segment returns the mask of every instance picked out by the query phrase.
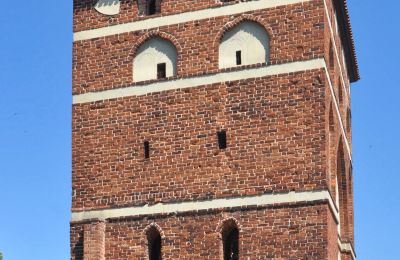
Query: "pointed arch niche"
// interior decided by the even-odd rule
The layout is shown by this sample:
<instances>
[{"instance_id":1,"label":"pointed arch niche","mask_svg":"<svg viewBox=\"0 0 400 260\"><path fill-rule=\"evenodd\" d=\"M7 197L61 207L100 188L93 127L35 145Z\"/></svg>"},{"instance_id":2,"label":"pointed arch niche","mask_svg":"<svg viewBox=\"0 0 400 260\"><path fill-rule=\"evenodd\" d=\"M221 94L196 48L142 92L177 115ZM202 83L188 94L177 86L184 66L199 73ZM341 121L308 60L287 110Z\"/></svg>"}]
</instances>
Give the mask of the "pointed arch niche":
<instances>
[{"instance_id":1,"label":"pointed arch niche","mask_svg":"<svg viewBox=\"0 0 400 260\"><path fill-rule=\"evenodd\" d=\"M267 31L259 23L252 21L243 21L225 33L222 38L219 47L219 68L226 68L235 67L241 65L246 65L262 63L267 63L269 60L269 37Z\"/></svg>"},{"instance_id":2,"label":"pointed arch niche","mask_svg":"<svg viewBox=\"0 0 400 260\"><path fill-rule=\"evenodd\" d=\"M176 76L177 54L177 50L173 43L160 37L155 36L142 44L138 49L135 56L133 64L133 78L135 82L150 80L160 79L169 77Z\"/></svg>"}]
</instances>

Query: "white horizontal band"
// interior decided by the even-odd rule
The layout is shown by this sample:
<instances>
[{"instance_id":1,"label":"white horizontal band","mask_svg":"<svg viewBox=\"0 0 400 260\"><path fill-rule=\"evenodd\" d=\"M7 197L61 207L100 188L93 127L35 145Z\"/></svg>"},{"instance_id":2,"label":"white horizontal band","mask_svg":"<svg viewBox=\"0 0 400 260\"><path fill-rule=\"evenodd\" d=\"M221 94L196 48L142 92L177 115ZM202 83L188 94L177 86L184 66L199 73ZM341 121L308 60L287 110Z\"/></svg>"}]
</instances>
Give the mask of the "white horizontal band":
<instances>
[{"instance_id":1,"label":"white horizontal band","mask_svg":"<svg viewBox=\"0 0 400 260\"><path fill-rule=\"evenodd\" d=\"M191 11L178 14L163 16L127 23L78 32L74 33L74 41L78 41L124 33L141 30L145 30L159 27L206 19L222 16L233 15L256 10L270 8L292 4L307 2L312 0L259 0L257 1L245 2L212 8L195 11Z\"/></svg>"},{"instance_id":2,"label":"white horizontal band","mask_svg":"<svg viewBox=\"0 0 400 260\"><path fill-rule=\"evenodd\" d=\"M110 209L76 212L72 213L71 221L76 222L91 219L104 219L126 217L141 216L157 214L182 213L187 212L205 210L211 210L225 208L231 208L249 206L263 206L292 203L324 201L328 201L337 222L339 218L338 212L328 191L322 191L293 192L278 194L268 194L256 196L236 197L232 198L214 199L202 201L196 201L182 202L163 204L163 203L152 205L138 206L126 208Z\"/></svg>"},{"instance_id":3,"label":"white horizontal band","mask_svg":"<svg viewBox=\"0 0 400 260\"><path fill-rule=\"evenodd\" d=\"M304 71L308 70L321 69L325 67L325 63L324 59L315 59L313 60L303 61L253 68L234 71L222 72L215 74L193 77L158 82L142 85L108 90L97 92L91 92L83 94L73 95L73 104L77 104L124 97L145 95L149 93L178 89L194 87L224 82L269 76L274 75L284 74Z\"/></svg>"}]
</instances>

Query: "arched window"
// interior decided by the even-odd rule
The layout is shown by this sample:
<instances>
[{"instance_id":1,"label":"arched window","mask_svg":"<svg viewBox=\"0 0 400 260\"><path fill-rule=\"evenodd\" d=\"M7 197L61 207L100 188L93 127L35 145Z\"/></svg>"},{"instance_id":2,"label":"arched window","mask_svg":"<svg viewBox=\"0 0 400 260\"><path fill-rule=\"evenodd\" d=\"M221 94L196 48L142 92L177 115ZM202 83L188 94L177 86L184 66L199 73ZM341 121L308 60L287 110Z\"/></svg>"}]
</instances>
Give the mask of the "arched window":
<instances>
[{"instance_id":1,"label":"arched window","mask_svg":"<svg viewBox=\"0 0 400 260\"><path fill-rule=\"evenodd\" d=\"M159 37L154 37L146 42L141 46L139 48L135 57L133 67L133 77L135 82L149 80L166 78L167 77L175 76L176 72L177 52L175 46L169 41L163 39Z\"/></svg>"},{"instance_id":2,"label":"arched window","mask_svg":"<svg viewBox=\"0 0 400 260\"><path fill-rule=\"evenodd\" d=\"M224 260L238 260L239 258L239 230L236 224L233 220L229 220L224 223L223 229L222 227L222 232L223 254Z\"/></svg>"},{"instance_id":3,"label":"arched window","mask_svg":"<svg viewBox=\"0 0 400 260\"><path fill-rule=\"evenodd\" d=\"M242 65L247 65L261 63L267 63L269 59L269 39L267 32L262 26L255 22L247 21L241 23L224 34L219 47L219 68L227 68Z\"/></svg>"},{"instance_id":4,"label":"arched window","mask_svg":"<svg viewBox=\"0 0 400 260\"><path fill-rule=\"evenodd\" d=\"M162 258L161 249L162 251L162 241L161 236L159 232L155 227L151 227L147 232L148 252L149 258L147 259L152 260L161 260Z\"/></svg>"}]
</instances>

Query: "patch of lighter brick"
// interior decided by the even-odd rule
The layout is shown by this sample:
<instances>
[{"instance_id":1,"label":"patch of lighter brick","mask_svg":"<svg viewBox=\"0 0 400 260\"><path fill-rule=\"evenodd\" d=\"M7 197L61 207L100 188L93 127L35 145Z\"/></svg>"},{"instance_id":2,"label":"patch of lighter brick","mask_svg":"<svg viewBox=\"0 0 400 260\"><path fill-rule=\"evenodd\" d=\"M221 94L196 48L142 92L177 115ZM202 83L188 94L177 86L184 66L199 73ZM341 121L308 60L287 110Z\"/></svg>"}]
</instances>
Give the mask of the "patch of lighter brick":
<instances>
[{"instance_id":1,"label":"patch of lighter brick","mask_svg":"<svg viewBox=\"0 0 400 260\"><path fill-rule=\"evenodd\" d=\"M257 1L241 2L236 4L188 12L151 18L143 20L110 26L89 30L77 32L74 33L74 41L78 41L113 35L135 31L156 28L163 26L171 25L212 18L243 13L250 11L277 7L292 4L307 2L312 0L255 0Z\"/></svg>"},{"instance_id":2,"label":"patch of lighter brick","mask_svg":"<svg viewBox=\"0 0 400 260\"><path fill-rule=\"evenodd\" d=\"M73 97L73 104L85 103L124 97L145 95L150 93L170 90L194 87L224 82L255 78L283 74L292 73L310 70L326 68L325 61L324 59L314 59L312 60L293 62L283 64L259 67L234 71L222 72L215 74L193 77L157 82L136 86L87 93L75 95Z\"/></svg>"},{"instance_id":3,"label":"patch of lighter brick","mask_svg":"<svg viewBox=\"0 0 400 260\"><path fill-rule=\"evenodd\" d=\"M297 203L305 202L328 201L329 205L337 222L339 218L338 212L331 198L329 191L325 190L320 191L315 191L293 192L277 194L267 194L256 196L248 196L229 198L205 200L203 201L194 201L171 203L166 204L162 203L151 205L137 206L124 208L108 209L96 210L88 211L72 212L71 221L76 222L91 219L105 219L125 217L153 215L154 214L159 214L180 213L193 211L208 210L249 206L265 206L278 204Z\"/></svg>"}]
</instances>

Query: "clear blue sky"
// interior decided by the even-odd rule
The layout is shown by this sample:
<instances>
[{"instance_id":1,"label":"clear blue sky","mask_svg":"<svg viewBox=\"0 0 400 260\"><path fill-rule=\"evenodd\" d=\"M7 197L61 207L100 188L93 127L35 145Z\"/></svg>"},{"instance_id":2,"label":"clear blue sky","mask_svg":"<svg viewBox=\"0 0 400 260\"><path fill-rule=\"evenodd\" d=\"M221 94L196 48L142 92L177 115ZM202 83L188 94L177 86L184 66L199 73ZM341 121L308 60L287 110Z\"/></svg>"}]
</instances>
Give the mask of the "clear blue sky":
<instances>
[{"instance_id":1,"label":"clear blue sky","mask_svg":"<svg viewBox=\"0 0 400 260\"><path fill-rule=\"evenodd\" d=\"M71 155L70 121L71 117L71 91L72 1L25 0L17 2L2 0L0 20L0 186L0 249L7 260L40 260L69 259L69 239ZM400 259L398 248L400 229L399 219L400 215L400 175L399 166L400 90L398 80L400 53L398 45L400 41L398 15L400 1L348 0L350 9L362 80L352 86L353 143L354 156L356 236L356 248L359 260Z\"/></svg>"}]
</instances>

